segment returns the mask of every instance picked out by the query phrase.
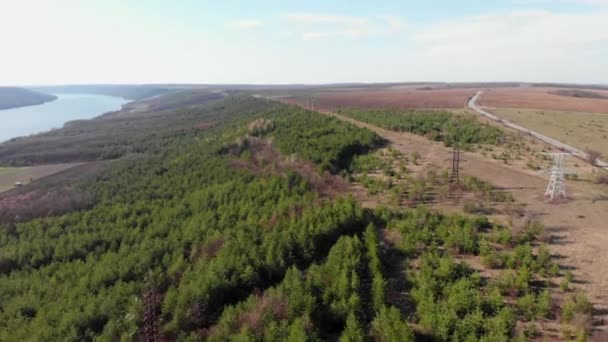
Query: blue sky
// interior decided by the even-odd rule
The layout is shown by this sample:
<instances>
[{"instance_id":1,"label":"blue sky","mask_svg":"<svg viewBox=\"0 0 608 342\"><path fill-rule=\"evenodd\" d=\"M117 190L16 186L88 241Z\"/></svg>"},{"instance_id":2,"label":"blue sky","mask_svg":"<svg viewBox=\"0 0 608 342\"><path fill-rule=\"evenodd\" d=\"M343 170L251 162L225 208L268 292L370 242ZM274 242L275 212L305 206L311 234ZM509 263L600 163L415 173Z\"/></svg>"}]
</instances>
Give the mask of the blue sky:
<instances>
[{"instance_id":1,"label":"blue sky","mask_svg":"<svg viewBox=\"0 0 608 342\"><path fill-rule=\"evenodd\" d=\"M0 0L0 40L2 47L0 58L0 84L9 85L81 83L277 83L387 82L406 81L541 81L595 83L608 83L608 0L524 0L364 1L295 1L273 0L245 1L150 1Z\"/></svg>"}]
</instances>

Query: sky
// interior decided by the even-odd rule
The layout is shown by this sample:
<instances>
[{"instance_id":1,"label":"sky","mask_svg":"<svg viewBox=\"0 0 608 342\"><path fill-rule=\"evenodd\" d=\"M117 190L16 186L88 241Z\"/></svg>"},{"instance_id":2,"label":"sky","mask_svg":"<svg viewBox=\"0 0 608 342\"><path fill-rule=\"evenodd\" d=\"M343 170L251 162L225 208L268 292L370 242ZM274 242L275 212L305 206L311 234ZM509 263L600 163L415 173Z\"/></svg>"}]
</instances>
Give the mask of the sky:
<instances>
[{"instance_id":1,"label":"sky","mask_svg":"<svg viewBox=\"0 0 608 342\"><path fill-rule=\"evenodd\" d=\"M125 1L121 0L0 0L0 85L30 85L112 83L217 83L264 84L443 81L454 82L501 81L585 83L608 84L608 0L444 0L440 1L270 0L233 1L182 0L178 1L142 0Z\"/></svg>"}]
</instances>

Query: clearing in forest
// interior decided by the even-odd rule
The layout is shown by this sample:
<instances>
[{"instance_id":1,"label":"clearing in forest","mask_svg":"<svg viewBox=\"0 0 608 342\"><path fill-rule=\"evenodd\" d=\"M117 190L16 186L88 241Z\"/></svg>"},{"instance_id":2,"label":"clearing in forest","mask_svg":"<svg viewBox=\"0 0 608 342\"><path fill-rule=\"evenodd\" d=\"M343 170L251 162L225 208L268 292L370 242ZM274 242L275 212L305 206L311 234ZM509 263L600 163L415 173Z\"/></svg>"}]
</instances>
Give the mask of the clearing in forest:
<instances>
[{"instance_id":1,"label":"clearing in forest","mask_svg":"<svg viewBox=\"0 0 608 342\"><path fill-rule=\"evenodd\" d=\"M490 157L488 152L482 150L463 153L462 174L478 177L501 189L508 190L513 196L516 202L524 204L527 212L539 218L546 227L552 255L558 259L563 270L570 270L574 275L575 287L586 292L596 308L596 315L594 323L599 335L606 331L605 313L608 308L608 274L596 270L608 268L608 255L604 252L604 246L608 245L608 235L605 231L605 214L608 210L608 200L601 194L606 194L608 190L607 186L584 181L568 180L569 201L558 204L547 203L542 196L547 183L547 177L533 168L525 168L527 156L523 154L511 160ZM447 165L451 149L438 142L431 141L424 137L409 133L392 131L359 121L345 115L324 111L324 113L369 129L389 141L391 147L404 154L418 153L421 157L420 163L434 163L438 165ZM542 144L530 143L533 149L545 149ZM572 160L576 166L585 162ZM581 170L590 168L584 165Z\"/></svg>"},{"instance_id":2,"label":"clearing in forest","mask_svg":"<svg viewBox=\"0 0 608 342\"><path fill-rule=\"evenodd\" d=\"M6 191L15 187L15 182L19 182L26 184L34 180L68 169L79 164L77 163L66 163L64 164L59 164L43 165L28 167L0 167L0 192Z\"/></svg>"}]
</instances>

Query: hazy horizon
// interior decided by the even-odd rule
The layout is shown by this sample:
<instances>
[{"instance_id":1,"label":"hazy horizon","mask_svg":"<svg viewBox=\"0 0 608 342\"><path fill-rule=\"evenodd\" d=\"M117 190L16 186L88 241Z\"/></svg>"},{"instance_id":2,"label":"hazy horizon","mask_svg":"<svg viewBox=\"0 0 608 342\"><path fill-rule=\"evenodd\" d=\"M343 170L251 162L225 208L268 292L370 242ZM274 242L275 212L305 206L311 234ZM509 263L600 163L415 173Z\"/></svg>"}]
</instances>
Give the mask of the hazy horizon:
<instances>
[{"instance_id":1,"label":"hazy horizon","mask_svg":"<svg viewBox=\"0 0 608 342\"><path fill-rule=\"evenodd\" d=\"M351 83L472 82L542 82L588 84L608 84L608 6L608 0L507 0L497 1L467 0L456 3L447 0L430 3L383 1L376 2L314 1L298 4L269 0L252 3L244 1L184 1L177 3L159 0L142 3L126 3L115 0L94 3L66 0L51 2L27 0L5 3L0 14L0 38L3 43L3 53L0 59L0 85L15 86L91 84L244 84L274 85L297 84L311 85Z\"/></svg>"},{"instance_id":2,"label":"hazy horizon","mask_svg":"<svg viewBox=\"0 0 608 342\"><path fill-rule=\"evenodd\" d=\"M270 86L276 87L285 86L300 86L305 87L328 86L353 85L380 85L384 84L391 85L404 85L443 84L453 85L480 84L543 84L543 83L561 85L571 85L608 86L608 81L604 83L566 82L549 82L545 81L535 82L507 81L497 81L488 80L484 81L405 81L381 82L359 82L355 81L349 82L305 83L177 83L173 82L131 83L66 83L44 84L14 84L0 85L0 87L21 87L26 88L49 87L95 86L158 86L160 87L165 86L169 87L176 86L206 86L210 87L215 86L253 86L257 87Z\"/></svg>"}]
</instances>

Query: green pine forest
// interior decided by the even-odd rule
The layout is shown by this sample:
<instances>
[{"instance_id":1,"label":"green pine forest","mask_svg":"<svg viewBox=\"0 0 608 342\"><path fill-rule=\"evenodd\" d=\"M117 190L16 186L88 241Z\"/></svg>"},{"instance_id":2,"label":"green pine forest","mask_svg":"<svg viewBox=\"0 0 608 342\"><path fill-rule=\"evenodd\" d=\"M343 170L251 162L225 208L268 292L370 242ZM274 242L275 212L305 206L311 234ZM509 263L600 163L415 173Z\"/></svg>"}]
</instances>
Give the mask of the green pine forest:
<instances>
[{"instance_id":1,"label":"green pine forest","mask_svg":"<svg viewBox=\"0 0 608 342\"><path fill-rule=\"evenodd\" d=\"M471 116L465 115L457 115L444 111L432 111L384 109L370 109L345 108L337 110L337 112L361 121L376 125L390 130L406 132L425 136L434 141L442 141L447 146L453 146L457 144L464 148L471 149L474 145L483 144L498 145L505 139L505 133L496 127L481 123Z\"/></svg>"},{"instance_id":2,"label":"green pine forest","mask_svg":"<svg viewBox=\"0 0 608 342\"><path fill-rule=\"evenodd\" d=\"M320 341L412 341L416 339L443 341L508 341L521 335L515 328L517 322L533 322L555 315L545 281L559 272L545 247L536 240L543 227L533 221L517 233L491 223L486 217L445 214L420 207L413 209L363 209L352 196L324 188L341 189L331 182L353 169L353 161L381 147L385 142L372 132L305 109L244 95L233 95L188 109L188 118L209 125L171 130L157 136L154 144L136 157L119 159L109 168L77 185L95 198L93 207L57 216L0 225L0 341L145 341L151 332L164 341ZM466 129L470 142L499 143L500 134L490 129ZM461 258L466 255L479 257L500 274L496 279L483 276ZM567 304L570 316L591 311L585 296L573 296ZM415 120L430 125L425 134L438 134L436 119L420 118ZM137 133L129 142L142 146Z\"/></svg>"}]
</instances>

